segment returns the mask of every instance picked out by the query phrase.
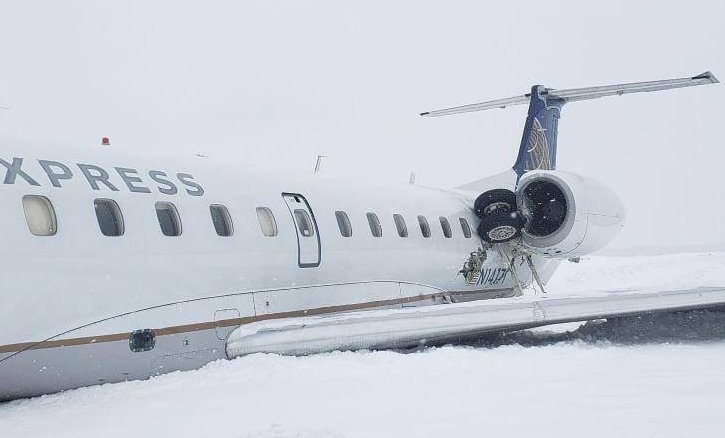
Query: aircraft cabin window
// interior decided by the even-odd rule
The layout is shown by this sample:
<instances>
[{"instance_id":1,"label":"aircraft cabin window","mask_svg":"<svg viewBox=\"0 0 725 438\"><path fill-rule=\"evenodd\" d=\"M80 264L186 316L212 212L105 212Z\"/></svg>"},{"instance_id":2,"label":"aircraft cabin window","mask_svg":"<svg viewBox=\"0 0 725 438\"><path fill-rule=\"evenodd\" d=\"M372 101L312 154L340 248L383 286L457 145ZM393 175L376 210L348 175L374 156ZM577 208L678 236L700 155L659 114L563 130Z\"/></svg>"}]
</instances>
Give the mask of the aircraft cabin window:
<instances>
[{"instance_id":1,"label":"aircraft cabin window","mask_svg":"<svg viewBox=\"0 0 725 438\"><path fill-rule=\"evenodd\" d=\"M465 218L461 217L460 216L459 220L462 230L463 233L465 238L471 238L472 234L470 226L468 222Z\"/></svg>"},{"instance_id":2,"label":"aircraft cabin window","mask_svg":"<svg viewBox=\"0 0 725 438\"><path fill-rule=\"evenodd\" d=\"M294 209L294 215L300 234L305 237L310 237L314 236L314 228L310 217L306 210L299 209Z\"/></svg>"},{"instance_id":3,"label":"aircraft cabin window","mask_svg":"<svg viewBox=\"0 0 725 438\"><path fill-rule=\"evenodd\" d=\"M182 231L180 219L176 208L173 203L165 202L156 202L155 207L160 227L163 235L171 237L180 236Z\"/></svg>"},{"instance_id":4,"label":"aircraft cabin window","mask_svg":"<svg viewBox=\"0 0 725 438\"><path fill-rule=\"evenodd\" d=\"M103 235L111 237L122 236L125 231L123 217L119 206L116 201L109 199L95 199L94 202L95 211L100 230Z\"/></svg>"},{"instance_id":5,"label":"aircraft cabin window","mask_svg":"<svg viewBox=\"0 0 725 438\"><path fill-rule=\"evenodd\" d=\"M46 197L33 195L27 195L22 198L23 207L26 220L29 230L34 236L52 236L56 234L57 230L57 223L54 209L51 203Z\"/></svg>"},{"instance_id":6,"label":"aircraft cabin window","mask_svg":"<svg viewBox=\"0 0 725 438\"><path fill-rule=\"evenodd\" d=\"M264 236L269 237L273 237L277 236L278 232L276 221L274 216L272 212L269 208L265 207L257 207L256 211L261 230Z\"/></svg>"},{"instance_id":7,"label":"aircraft cabin window","mask_svg":"<svg viewBox=\"0 0 725 438\"><path fill-rule=\"evenodd\" d=\"M378 216L374 213L368 212L366 216L370 227L371 233L373 237L382 237L382 228Z\"/></svg>"},{"instance_id":8,"label":"aircraft cabin window","mask_svg":"<svg viewBox=\"0 0 725 438\"><path fill-rule=\"evenodd\" d=\"M212 204L210 207L210 212L214 228L218 236L227 237L232 236L233 232L233 225L232 220L227 208L223 205L219 204Z\"/></svg>"},{"instance_id":9,"label":"aircraft cabin window","mask_svg":"<svg viewBox=\"0 0 725 438\"><path fill-rule=\"evenodd\" d=\"M431 230L428 222L426 217L422 215L417 216L421 231L421 232L424 238L430 238L431 236Z\"/></svg>"},{"instance_id":10,"label":"aircraft cabin window","mask_svg":"<svg viewBox=\"0 0 725 438\"><path fill-rule=\"evenodd\" d=\"M335 214L340 232L343 237L352 237L352 227L348 215L343 211L336 211Z\"/></svg>"},{"instance_id":11,"label":"aircraft cabin window","mask_svg":"<svg viewBox=\"0 0 725 438\"><path fill-rule=\"evenodd\" d=\"M452 236L452 230L449 222L446 217L441 216L439 218L444 236L447 238L451 238Z\"/></svg>"},{"instance_id":12,"label":"aircraft cabin window","mask_svg":"<svg viewBox=\"0 0 725 438\"><path fill-rule=\"evenodd\" d=\"M399 236L404 238L408 237L408 233L407 226L403 217L399 214L394 214L393 216L394 220Z\"/></svg>"}]
</instances>

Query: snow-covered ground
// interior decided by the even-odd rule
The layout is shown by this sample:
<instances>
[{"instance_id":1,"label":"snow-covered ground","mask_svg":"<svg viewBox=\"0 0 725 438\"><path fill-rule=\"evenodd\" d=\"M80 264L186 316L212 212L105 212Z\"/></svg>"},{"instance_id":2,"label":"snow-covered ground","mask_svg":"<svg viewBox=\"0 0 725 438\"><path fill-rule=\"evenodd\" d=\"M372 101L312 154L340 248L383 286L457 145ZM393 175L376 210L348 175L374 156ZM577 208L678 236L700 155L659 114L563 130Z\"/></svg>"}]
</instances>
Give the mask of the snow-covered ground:
<instances>
[{"instance_id":1,"label":"snow-covered ground","mask_svg":"<svg viewBox=\"0 0 725 438\"><path fill-rule=\"evenodd\" d=\"M340 352L304 357L257 355L213 363L198 371L171 374L146 381L93 387L0 405L0 437L306 437L455 436L718 436L725 427L725 313L699 312L555 327L477 341L473 344L424 349L412 352ZM565 264L548 286L550 296L619 289L666 290L691 287L725 285L725 252L631 257L590 257L577 264Z\"/></svg>"}]
</instances>

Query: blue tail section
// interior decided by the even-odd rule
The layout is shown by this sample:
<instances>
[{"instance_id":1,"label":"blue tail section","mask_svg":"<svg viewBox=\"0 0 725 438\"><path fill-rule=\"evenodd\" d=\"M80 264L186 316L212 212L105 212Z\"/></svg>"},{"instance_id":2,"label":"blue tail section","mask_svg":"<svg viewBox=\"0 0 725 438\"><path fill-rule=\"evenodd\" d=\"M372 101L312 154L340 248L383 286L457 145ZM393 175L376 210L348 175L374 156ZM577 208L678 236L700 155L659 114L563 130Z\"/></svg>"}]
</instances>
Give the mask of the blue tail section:
<instances>
[{"instance_id":1,"label":"blue tail section","mask_svg":"<svg viewBox=\"0 0 725 438\"><path fill-rule=\"evenodd\" d=\"M526 172L532 170L554 170L556 166L558 124L561 108L567 102L563 99L548 95L547 89L540 85L534 85L531 90L529 107L518 156L513 168L520 178Z\"/></svg>"}]
</instances>

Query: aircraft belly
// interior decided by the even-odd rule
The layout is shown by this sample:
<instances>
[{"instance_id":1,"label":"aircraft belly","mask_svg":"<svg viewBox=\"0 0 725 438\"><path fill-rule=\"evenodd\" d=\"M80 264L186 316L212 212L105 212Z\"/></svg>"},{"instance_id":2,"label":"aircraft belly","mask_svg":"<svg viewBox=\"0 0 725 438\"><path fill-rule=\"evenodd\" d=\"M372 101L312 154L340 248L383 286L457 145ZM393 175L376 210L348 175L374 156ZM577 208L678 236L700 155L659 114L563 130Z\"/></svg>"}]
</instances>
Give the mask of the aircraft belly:
<instances>
[{"instance_id":1,"label":"aircraft belly","mask_svg":"<svg viewBox=\"0 0 725 438\"><path fill-rule=\"evenodd\" d=\"M96 322L45 340L13 345L0 345L0 400L40 395L89 385L143 379L157 374L198 368L211 361L225 357L225 346L228 335L239 326L257 321L283 319L309 315L336 314L386 309L401 309L404 305L449 303L445 291L431 286L393 281L374 281L369 282L334 284L249 292L194 300L132 312ZM155 345L148 351L131 352L129 340L132 332L148 329L154 333Z\"/></svg>"},{"instance_id":2,"label":"aircraft belly","mask_svg":"<svg viewBox=\"0 0 725 438\"><path fill-rule=\"evenodd\" d=\"M136 353L130 351L128 340L94 343L44 349L27 350L0 365L0 401L42 395L85 386L134 380L140 380L170 372L196 369L211 361L226 358L224 350L225 340L218 340L215 329L209 329L182 334L158 337L154 350Z\"/></svg>"},{"instance_id":3,"label":"aircraft belly","mask_svg":"<svg viewBox=\"0 0 725 438\"><path fill-rule=\"evenodd\" d=\"M725 288L709 288L651 293L628 292L597 296L550 298L539 296L481 300L499 295L513 295L513 289L459 294L431 289L427 292L419 286L394 283L407 297L398 299L291 311L240 318L233 309L223 309L214 320L194 324L156 329L155 345L148 351L133 352L129 347L129 333L53 341L55 344L41 343L20 353L2 352L0 366L0 400L34 396L90 385L142 379L172 371L196 369L213 360L260 352L291 354L307 354L335 350L352 350L364 348L394 348L461 339L486 333L512 331L551 324L659 312L725 306ZM471 302L455 301L455 297L479 300ZM417 302L423 306L412 308L407 306Z\"/></svg>"}]
</instances>

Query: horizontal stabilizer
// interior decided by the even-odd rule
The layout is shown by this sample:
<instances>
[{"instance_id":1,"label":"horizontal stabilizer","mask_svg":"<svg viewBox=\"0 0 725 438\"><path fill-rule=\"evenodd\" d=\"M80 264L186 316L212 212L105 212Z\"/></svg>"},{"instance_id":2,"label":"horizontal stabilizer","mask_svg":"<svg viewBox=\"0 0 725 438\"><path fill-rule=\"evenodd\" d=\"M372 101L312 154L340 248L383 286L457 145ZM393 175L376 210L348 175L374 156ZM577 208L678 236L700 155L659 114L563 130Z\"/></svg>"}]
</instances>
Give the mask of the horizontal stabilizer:
<instances>
[{"instance_id":1,"label":"horizontal stabilizer","mask_svg":"<svg viewBox=\"0 0 725 438\"><path fill-rule=\"evenodd\" d=\"M670 89L718 83L718 79L709 71L693 77L654 81L592 87L569 89L546 89L540 93L550 99L558 99L564 103L632 93L659 91ZM531 92L520 96L466 105L421 113L421 116L433 117L485 110L495 108L504 108L515 105L528 104L531 98Z\"/></svg>"}]
</instances>

